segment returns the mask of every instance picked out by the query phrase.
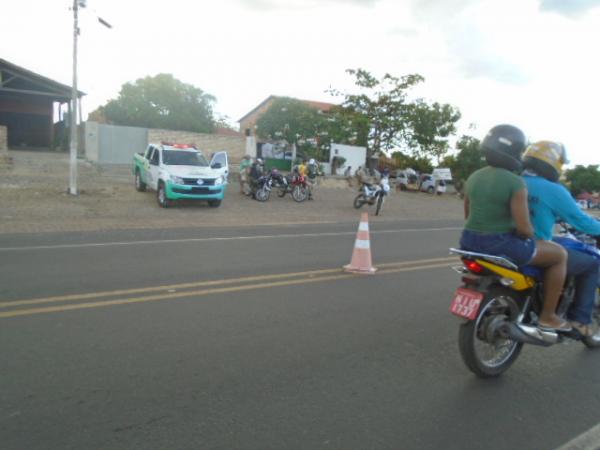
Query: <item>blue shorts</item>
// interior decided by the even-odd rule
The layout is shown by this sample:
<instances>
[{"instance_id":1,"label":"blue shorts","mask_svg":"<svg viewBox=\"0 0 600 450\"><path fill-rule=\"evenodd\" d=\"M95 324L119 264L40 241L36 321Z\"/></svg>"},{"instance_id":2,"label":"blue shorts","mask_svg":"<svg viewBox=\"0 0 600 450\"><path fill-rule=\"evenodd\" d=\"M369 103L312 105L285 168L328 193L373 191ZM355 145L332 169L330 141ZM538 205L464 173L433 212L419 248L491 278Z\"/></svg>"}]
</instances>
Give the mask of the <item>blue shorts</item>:
<instances>
[{"instance_id":1,"label":"blue shorts","mask_svg":"<svg viewBox=\"0 0 600 450\"><path fill-rule=\"evenodd\" d=\"M482 233L464 229L462 233L460 244L462 249L475 252L486 253L507 258L519 266L527 265L533 258L536 252L536 248L535 241L530 238L523 239L513 233Z\"/></svg>"}]
</instances>

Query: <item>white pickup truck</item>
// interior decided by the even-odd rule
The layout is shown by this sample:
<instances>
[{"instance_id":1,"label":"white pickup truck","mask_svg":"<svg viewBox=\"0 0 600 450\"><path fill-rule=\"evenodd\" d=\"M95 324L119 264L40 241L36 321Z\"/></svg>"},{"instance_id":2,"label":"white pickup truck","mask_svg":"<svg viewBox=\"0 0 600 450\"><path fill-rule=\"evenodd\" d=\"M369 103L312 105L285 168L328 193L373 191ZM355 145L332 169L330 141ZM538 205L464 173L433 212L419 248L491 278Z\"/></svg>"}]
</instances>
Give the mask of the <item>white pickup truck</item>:
<instances>
[{"instance_id":1,"label":"white pickup truck","mask_svg":"<svg viewBox=\"0 0 600 450\"><path fill-rule=\"evenodd\" d=\"M168 207L172 200L185 199L207 200L209 205L213 207L220 206L227 186L228 166L227 152L216 152L209 163L201 151L190 145L172 144L161 144L150 144L144 153L135 154L133 160L133 173L135 177L135 186L138 191L144 191L148 188L157 192L157 200L159 205L164 208Z\"/></svg>"}]
</instances>

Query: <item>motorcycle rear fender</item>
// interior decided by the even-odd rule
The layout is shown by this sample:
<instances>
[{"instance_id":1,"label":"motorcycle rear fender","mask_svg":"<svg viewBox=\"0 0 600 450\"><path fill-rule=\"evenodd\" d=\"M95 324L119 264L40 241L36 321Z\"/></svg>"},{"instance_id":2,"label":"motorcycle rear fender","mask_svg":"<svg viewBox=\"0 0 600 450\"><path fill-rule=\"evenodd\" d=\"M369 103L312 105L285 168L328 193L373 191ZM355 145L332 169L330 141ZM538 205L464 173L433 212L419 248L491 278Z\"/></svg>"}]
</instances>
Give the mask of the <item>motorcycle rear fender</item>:
<instances>
[{"instance_id":1,"label":"motorcycle rear fender","mask_svg":"<svg viewBox=\"0 0 600 450\"><path fill-rule=\"evenodd\" d=\"M482 260L477 259L477 263L489 270L505 279L511 280L510 288L519 291L523 291L532 288L535 284L535 280L530 277L504 267Z\"/></svg>"}]
</instances>

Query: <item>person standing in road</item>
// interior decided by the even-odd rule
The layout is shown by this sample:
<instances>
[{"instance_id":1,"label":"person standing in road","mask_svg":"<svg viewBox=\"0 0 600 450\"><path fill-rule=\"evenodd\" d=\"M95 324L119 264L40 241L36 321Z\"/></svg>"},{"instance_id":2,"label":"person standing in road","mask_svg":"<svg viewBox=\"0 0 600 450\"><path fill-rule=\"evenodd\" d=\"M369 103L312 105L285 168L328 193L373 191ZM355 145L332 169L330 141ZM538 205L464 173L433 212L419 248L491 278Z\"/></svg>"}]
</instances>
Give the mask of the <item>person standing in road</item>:
<instances>
[{"instance_id":1,"label":"person standing in road","mask_svg":"<svg viewBox=\"0 0 600 450\"><path fill-rule=\"evenodd\" d=\"M349 166L345 169L344 174L344 176L347 181L349 187L351 187L353 186L352 179L352 168L353 167Z\"/></svg>"},{"instance_id":2,"label":"person standing in road","mask_svg":"<svg viewBox=\"0 0 600 450\"><path fill-rule=\"evenodd\" d=\"M240 163L239 171L240 181L240 194L248 194L249 192L248 175L249 177L249 169L252 163L250 155L246 154Z\"/></svg>"},{"instance_id":3,"label":"person standing in road","mask_svg":"<svg viewBox=\"0 0 600 450\"><path fill-rule=\"evenodd\" d=\"M319 169L315 159L311 158L308 162L306 169L307 182L309 190L308 200L313 200L313 194L317 184L317 175L319 175Z\"/></svg>"},{"instance_id":4,"label":"person standing in road","mask_svg":"<svg viewBox=\"0 0 600 450\"><path fill-rule=\"evenodd\" d=\"M363 168L363 166L359 166L356 171L355 174L356 181L359 188L359 190L361 186L365 181L366 177L366 173Z\"/></svg>"}]
</instances>

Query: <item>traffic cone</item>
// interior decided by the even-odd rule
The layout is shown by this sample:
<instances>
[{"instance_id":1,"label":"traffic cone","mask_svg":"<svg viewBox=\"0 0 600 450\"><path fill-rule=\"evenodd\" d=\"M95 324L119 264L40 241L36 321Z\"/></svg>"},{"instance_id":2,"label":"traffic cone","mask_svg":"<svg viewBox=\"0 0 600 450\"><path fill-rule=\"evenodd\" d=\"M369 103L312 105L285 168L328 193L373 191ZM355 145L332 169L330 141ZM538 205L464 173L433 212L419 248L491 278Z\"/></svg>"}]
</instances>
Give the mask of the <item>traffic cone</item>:
<instances>
[{"instance_id":1,"label":"traffic cone","mask_svg":"<svg viewBox=\"0 0 600 450\"><path fill-rule=\"evenodd\" d=\"M351 261L349 265L344 266L344 271L353 273L366 274L373 274L377 269L372 266L372 260L371 256L369 232L368 219L368 213L362 213Z\"/></svg>"}]
</instances>

